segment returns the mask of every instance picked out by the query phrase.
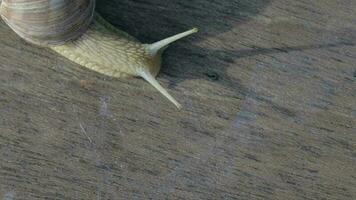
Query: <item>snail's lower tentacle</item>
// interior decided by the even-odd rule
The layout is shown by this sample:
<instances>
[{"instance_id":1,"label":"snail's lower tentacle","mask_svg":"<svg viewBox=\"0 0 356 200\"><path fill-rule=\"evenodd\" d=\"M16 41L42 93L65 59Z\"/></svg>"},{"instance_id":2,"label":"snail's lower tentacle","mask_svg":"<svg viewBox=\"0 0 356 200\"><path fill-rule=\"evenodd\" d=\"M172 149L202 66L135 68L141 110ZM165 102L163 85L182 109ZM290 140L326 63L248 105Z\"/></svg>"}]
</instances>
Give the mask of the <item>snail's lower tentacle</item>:
<instances>
[{"instance_id":1,"label":"snail's lower tentacle","mask_svg":"<svg viewBox=\"0 0 356 200\"><path fill-rule=\"evenodd\" d=\"M140 72L140 76L143 78L159 91L162 95L169 99L178 109L180 109L182 108L181 104L180 104L165 90L153 76L148 70L143 70Z\"/></svg>"}]
</instances>

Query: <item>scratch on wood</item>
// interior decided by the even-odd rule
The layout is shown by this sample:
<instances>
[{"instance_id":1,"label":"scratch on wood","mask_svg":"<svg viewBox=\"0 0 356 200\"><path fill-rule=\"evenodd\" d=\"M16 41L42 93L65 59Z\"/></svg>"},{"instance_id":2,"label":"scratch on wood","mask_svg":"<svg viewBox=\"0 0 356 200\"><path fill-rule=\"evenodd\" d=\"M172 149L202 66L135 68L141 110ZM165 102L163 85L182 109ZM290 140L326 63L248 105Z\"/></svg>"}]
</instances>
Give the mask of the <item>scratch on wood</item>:
<instances>
[{"instance_id":1,"label":"scratch on wood","mask_svg":"<svg viewBox=\"0 0 356 200\"><path fill-rule=\"evenodd\" d=\"M79 125L81 129L84 134L88 139L91 144L93 143L91 139L88 135L86 131L80 122Z\"/></svg>"}]
</instances>

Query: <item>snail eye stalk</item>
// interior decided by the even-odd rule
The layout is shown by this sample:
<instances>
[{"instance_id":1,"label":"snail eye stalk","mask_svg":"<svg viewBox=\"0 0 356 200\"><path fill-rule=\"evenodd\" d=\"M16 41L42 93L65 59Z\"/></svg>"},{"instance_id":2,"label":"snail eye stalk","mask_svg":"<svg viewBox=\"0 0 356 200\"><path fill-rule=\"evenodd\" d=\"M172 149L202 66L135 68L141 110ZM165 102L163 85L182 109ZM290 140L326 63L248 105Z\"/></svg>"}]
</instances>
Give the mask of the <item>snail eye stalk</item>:
<instances>
[{"instance_id":1,"label":"snail eye stalk","mask_svg":"<svg viewBox=\"0 0 356 200\"><path fill-rule=\"evenodd\" d=\"M155 55L160 52L164 50L166 48L172 43L178 40L188 36L197 32L198 32L198 28L193 28L193 29L183 32L173 36L167 38L157 42L151 44L147 46L147 50L151 55Z\"/></svg>"}]
</instances>

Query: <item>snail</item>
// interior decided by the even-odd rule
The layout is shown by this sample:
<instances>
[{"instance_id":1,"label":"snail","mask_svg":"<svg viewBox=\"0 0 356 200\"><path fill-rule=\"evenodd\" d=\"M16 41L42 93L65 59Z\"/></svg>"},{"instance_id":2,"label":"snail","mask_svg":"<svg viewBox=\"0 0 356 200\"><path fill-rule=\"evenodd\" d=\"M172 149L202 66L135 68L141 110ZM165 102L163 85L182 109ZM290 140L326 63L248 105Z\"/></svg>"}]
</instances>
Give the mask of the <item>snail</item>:
<instances>
[{"instance_id":1,"label":"snail","mask_svg":"<svg viewBox=\"0 0 356 200\"><path fill-rule=\"evenodd\" d=\"M197 32L197 27L151 44L143 44L127 33L116 28L100 16L95 10L95 0L0 0L0 14L4 22L23 39L28 42L43 47L47 47L76 63L90 69L105 75L118 78L125 77L141 77L147 81L174 104L178 108L182 107L159 83L155 78L160 70L163 51L172 43L180 39Z\"/></svg>"}]
</instances>

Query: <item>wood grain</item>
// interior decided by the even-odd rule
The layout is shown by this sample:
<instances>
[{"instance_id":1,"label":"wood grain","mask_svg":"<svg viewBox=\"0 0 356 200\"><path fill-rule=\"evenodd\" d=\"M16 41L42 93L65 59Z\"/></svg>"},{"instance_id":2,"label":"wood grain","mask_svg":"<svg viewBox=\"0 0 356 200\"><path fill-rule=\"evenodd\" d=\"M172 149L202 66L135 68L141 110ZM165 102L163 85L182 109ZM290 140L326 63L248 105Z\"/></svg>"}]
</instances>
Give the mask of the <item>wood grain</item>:
<instances>
[{"instance_id":1,"label":"wood grain","mask_svg":"<svg viewBox=\"0 0 356 200\"><path fill-rule=\"evenodd\" d=\"M98 12L115 26L126 31L143 42L153 42L195 26L200 27L201 33L176 43L164 54L164 66L158 79L184 106L183 111L178 111L148 84L140 79L112 79L80 67L51 51L28 44L19 39L4 23L0 24L0 199L10 200L17 199L272 199L356 199L356 46L356 2L336 0L230 0L210 1L196 0L188 1L170 0L140 1L118 0L100 0L97 6Z\"/></svg>"}]
</instances>

